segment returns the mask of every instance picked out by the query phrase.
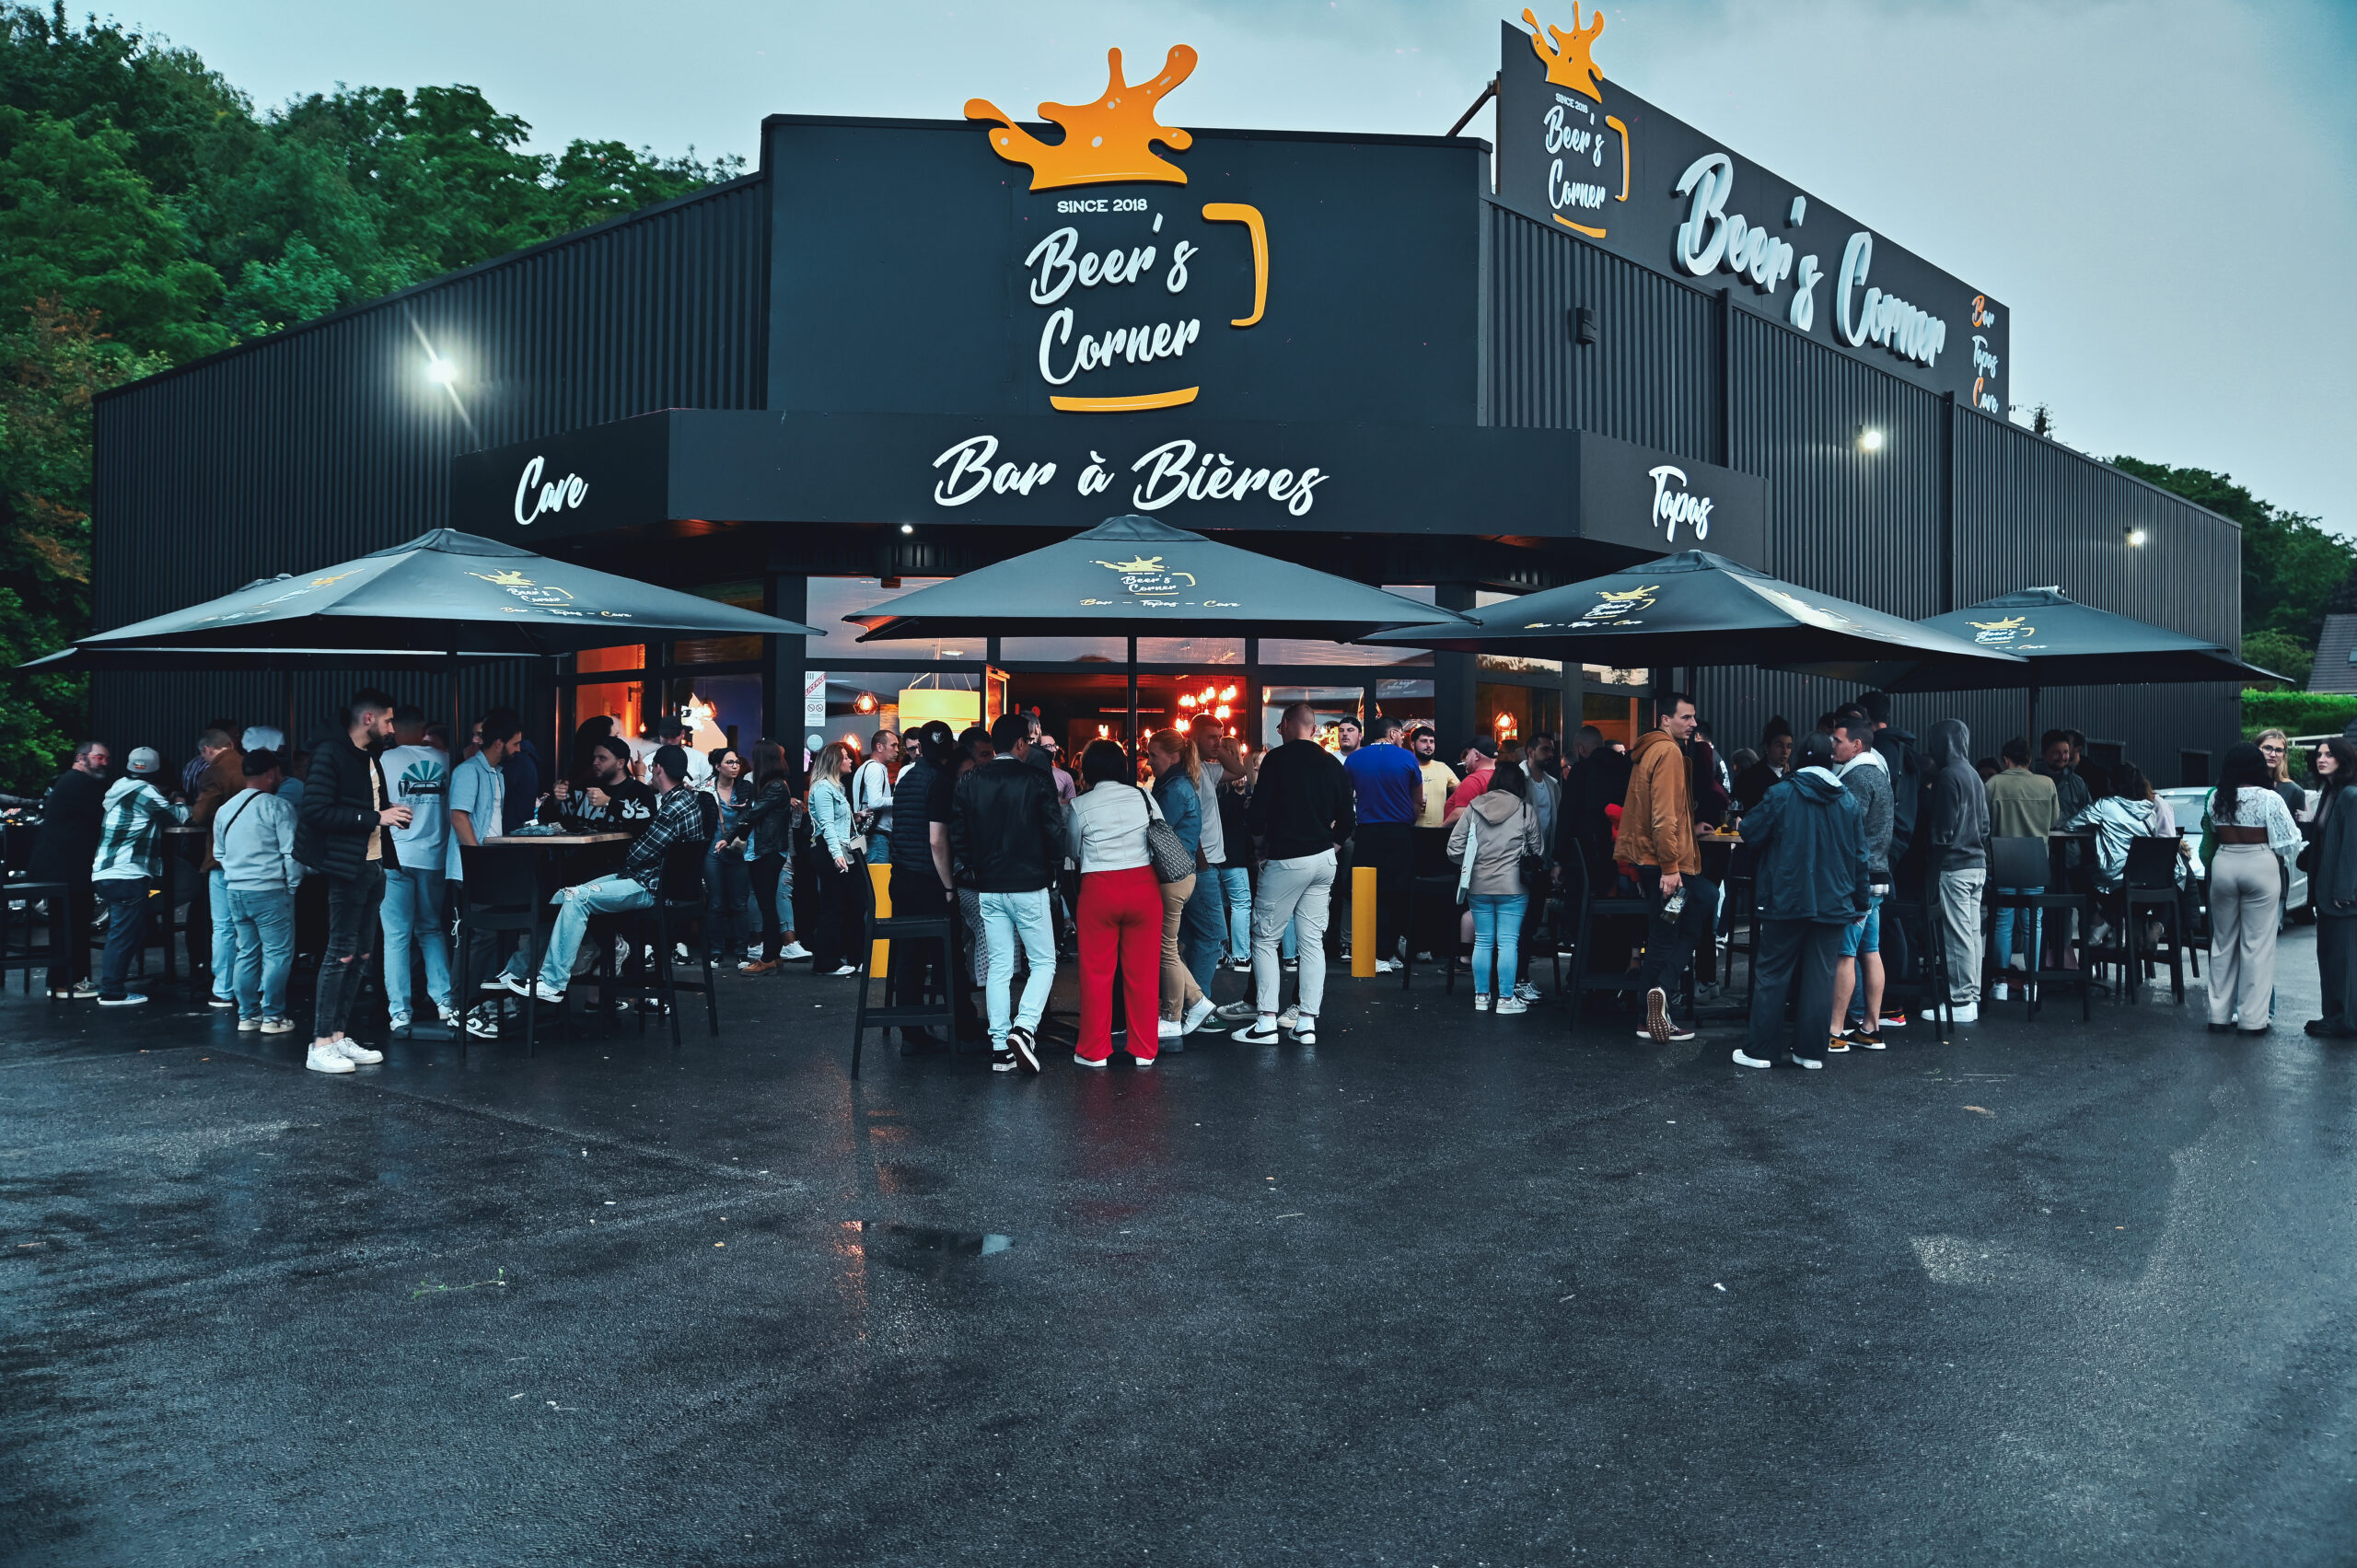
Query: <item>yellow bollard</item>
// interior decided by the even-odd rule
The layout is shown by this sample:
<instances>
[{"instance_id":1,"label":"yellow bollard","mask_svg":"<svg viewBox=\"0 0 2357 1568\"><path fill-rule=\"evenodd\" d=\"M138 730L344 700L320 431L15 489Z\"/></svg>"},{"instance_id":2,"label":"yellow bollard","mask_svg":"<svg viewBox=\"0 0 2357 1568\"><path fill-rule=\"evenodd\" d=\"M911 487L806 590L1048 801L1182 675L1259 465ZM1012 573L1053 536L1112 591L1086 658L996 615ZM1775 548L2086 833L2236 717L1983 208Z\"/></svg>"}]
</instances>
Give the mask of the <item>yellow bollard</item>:
<instances>
[{"instance_id":1,"label":"yellow bollard","mask_svg":"<svg viewBox=\"0 0 2357 1568\"><path fill-rule=\"evenodd\" d=\"M1377 934L1376 907L1376 869L1370 866L1353 866L1351 905L1353 944L1352 972L1353 978L1372 978L1376 973Z\"/></svg>"},{"instance_id":2,"label":"yellow bollard","mask_svg":"<svg viewBox=\"0 0 2357 1568\"><path fill-rule=\"evenodd\" d=\"M888 919L891 914L891 904L888 888L890 865L871 864L866 867L871 879L877 919ZM873 944L869 970L872 978L882 979L888 977L889 941L877 938Z\"/></svg>"}]
</instances>

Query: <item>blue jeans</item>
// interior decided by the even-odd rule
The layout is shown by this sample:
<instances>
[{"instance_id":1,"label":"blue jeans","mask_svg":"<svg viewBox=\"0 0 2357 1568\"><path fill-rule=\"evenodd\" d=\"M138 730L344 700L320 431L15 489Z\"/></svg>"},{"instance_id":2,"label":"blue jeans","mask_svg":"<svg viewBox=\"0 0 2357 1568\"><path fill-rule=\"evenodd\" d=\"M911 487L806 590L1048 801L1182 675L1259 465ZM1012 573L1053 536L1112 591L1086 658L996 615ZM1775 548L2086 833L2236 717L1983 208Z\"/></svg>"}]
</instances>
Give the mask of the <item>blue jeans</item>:
<instances>
[{"instance_id":1,"label":"blue jeans","mask_svg":"<svg viewBox=\"0 0 2357 1568\"><path fill-rule=\"evenodd\" d=\"M1529 899L1526 892L1511 895L1473 894L1469 897L1474 926L1472 970L1476 995L1490 993L1489 980L1493 953L1497 969L1497 995L1512 996L1516 983L1520 932Z\"/></svg>"},{"instance_id":2,"label":"blue jeans","mask_svg":"<svg viewBox=\"0 0 2357 1568\"><path fill-rule=\"evenodd\" d=\"M2002 970L2009 966L2017 922L2026 931L2028 947L2026 967L2032 970L2038 969L2042 921L2042 912L2018 910L2007 907L1995 910L1993 923L1993 938L1996 968ZM2043 893L2043 885L2033 888L2001 888L1994 890L1999 893Z\"/></svg>"},{"instance_id":3,"label":"blue jeans","mask_svg":"<svg viewBox=\"0 0 2357 1568\"><path fill-rule=\"evenodd\" d=\"M1016 943L1020 940L1029 968L1019 1005L1011 1023L1036 1031L1051 990L1056 966L1054 930L1049 892L1045 889L1021 892L982 892L976 896L987 954L987 970L984 987L990 1039L993 1049L1004 1046L1010 1025L1011 987Z\"/></svg>"},{"instance_id":4,"label":"blue jeans","mask_svg":"<svg viewBox=\"0 0 2357 1568\"><path fill-rule=\"evenodd\" d=\"M211 983L215 998L230 999L234 990L232 978L239 950L234 921L229 913L227 889L223 870L217 866L208 872L208 905L212 936L211 950Z\"/></svg>"},{"instance_id":5,"label":"blue jeans","mask_svg":"<svg viewBox=\"0 0 2357 1568\"><path fill-rule=\"evenodd\" d=\"M422 952L429 997L438 1010L454 1005L448 947L443 923L445 875L440 871L403 866L388 866L385 873L385 893L379 914L384 939L383 964L387 1008L397 1024L412 1017L412 945Z\"/></svg>"},{"instance_id":6,"label":"blue jeans","mask_svg":"<svg viewBox=\"0 0 2357 1568\"><path fill-rule=\"evenodd\" d=\"M540 975L540 983L554 993L567 989L574 962L585 939L591 915L652 908L655 895L635 879L613 875L558 890L550 901L559 907Z\"/></svg>"},{"instance_id":7,"label":"blue jeans","mask_svg":"<svg viewBox=\"0 0 2357 1568\"><path fill-rule=\"evenodd\" d=\"M94 891L109 911L108 935L101 964L100 998L115 998L126 995L126 981L131 965L143 947L146 925L150 881L144 877L103 877L93 881Z\"/></svg>"},{"instance_id":8,"label":"blue jeans","mask_svg":"<svg viewBox=\"0 0 2357 1568\"><path fill-rule=\"evenodd\" d=\"M870 831L867 835L868 849L866 858L869 865L889 865L891 861L889 836L889 830L880 828Z\"/></svg>"},{"instance_id":9,"label":"blue jeans","mask_svg":"<svg viewBox=\"0 0 2357 1568\"><path fill-rule=\"evenodd\" d=\"M1225 902L1229 956L1236 963L1250 962L1250 920L1252 895L1248 868L1241 865L1225 865L1213 873Z\"/></svg>"},{"instance_id":10,"label":"blue jeans","mask_svg":"<svg viewBox=\"0 0 2357 1568\"><path fill-rule=\"evenodd\" d=\"M294 894L284 889L227 889L225 898L236 939L232 982L240 1017L273 1018L286 1016L287 989L295 951ZM388 981L390 977L390 939L388 944Z\"/></svg>"},{"instance_id":11,"label":"blue jeans","mask_svg":"<svg viewBox=\"0 0 2357 1568\"><path fill-rule=\"evenodd\" d=\"M1217 869L1208 869L1198 873L1195 886L1184 907L1179 935L1182 962L1200 985L1216 974L1220 951L1226 938L1228 900Z\"/></svg>"}]
</instances>

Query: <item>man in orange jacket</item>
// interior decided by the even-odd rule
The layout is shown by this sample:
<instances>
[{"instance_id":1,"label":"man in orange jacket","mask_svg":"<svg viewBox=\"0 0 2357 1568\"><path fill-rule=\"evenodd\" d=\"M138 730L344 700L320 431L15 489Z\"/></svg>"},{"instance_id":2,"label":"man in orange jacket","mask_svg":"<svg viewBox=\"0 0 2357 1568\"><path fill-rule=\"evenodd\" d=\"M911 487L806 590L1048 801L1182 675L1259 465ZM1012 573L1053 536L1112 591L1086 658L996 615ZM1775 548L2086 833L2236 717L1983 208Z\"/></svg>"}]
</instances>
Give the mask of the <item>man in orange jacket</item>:
<instances>
[{"instance_id":1,"label":"man in orange jacket","mask_svg":"<svg viewBox=\"0 0 2357 1568\"><path fill-rule=\"evenodd\" d=\"M1696 729L1697 710L1689 695L1668 691L1656 700L1657 727L1641 736L1631 752L1631 772L1614 848L1615 860L1633 865L1652 912L1639 979L1646 991L1646 1020L1638 1036L1662 1043L1692 1040L1693 1029L1675 1023L1668 1011L1667 992L1690 962L1696 947L1714 927L1719 890L1702 877L1694 833L1690 770L1684 744Z\"/></svg>"}]
</instances>

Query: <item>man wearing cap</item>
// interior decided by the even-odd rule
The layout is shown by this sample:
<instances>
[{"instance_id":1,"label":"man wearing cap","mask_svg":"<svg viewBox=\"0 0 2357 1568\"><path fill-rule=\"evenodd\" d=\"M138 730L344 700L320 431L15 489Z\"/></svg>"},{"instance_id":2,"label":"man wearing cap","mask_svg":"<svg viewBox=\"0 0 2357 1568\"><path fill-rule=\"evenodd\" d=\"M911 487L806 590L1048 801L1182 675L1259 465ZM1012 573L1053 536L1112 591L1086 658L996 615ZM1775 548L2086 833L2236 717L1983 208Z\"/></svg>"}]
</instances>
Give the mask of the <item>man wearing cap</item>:
<instances>
[{"instance_id":1,"label":"man wearing cap","mask_svg":"<svg viewBox=\"0 0 2357 1568\"><path fill-rule=\"evenodd\" d=\"M90 873L93 889L109 911L108 932L98 999L101 1006L137 1005L148 1001L145 994L127 992L126 980L131 962L144 946L149 894L162 870L161 828L183 820L186 807L170 805L154 784L163 764L155 749L141 746L131 752L125 776L114 782L105 795L100 833Z\"/></svg>"},{"instance_id":2,"label":"man wearing cap","mask_svg":"<svg viewBox=\"0 0 2357 1568\"><path fill-rule=\"evenodd\" d=\"M1477 797L1488 790L1499 754L1495 740L1483 734L1475 738L1463 749L1460 759L1461 780L1446 798L1443 825L1453 826L1455 819Z\"/></svg>"},{"instance_id":3,"label":"man wearing cap","mask_svg":"<svg viewBox=\"0 0 2357 1568\"><path fill-rule=\"evenodd\" d=\"M283 1035L296 1028L287 1012L287 991L295 947L295 895L303 873L293 854L297 823L293 807L276 794L284 774L276 753L257 748L241 753L240 769L244 788L217 812L208 839L224 881L224 899L237 940L233 965L215 979L229 983L238 1006L239 1030Z\"/></svg>"},{"instance_id":4,"label":"man wearing cap","mask_svg":"<svg viewBox=\"0 0 2357 1568\"><path fill-rule=\"evenodd\" d=\"M211 1008L227 1012L238 1005L233 991L233 972L238 949L235 924L228 912L226 892L220 865L212 848L211 829L223 804L244 789L243 754L233 733L225 728L207 728L200 737L195 786L189 794L188 825L205 830L201 844L199 865L204 879L203 914L211 931L210 966ZM190 923L196 923L200 912L192 906Z\"/></svg>"}]
</instances>

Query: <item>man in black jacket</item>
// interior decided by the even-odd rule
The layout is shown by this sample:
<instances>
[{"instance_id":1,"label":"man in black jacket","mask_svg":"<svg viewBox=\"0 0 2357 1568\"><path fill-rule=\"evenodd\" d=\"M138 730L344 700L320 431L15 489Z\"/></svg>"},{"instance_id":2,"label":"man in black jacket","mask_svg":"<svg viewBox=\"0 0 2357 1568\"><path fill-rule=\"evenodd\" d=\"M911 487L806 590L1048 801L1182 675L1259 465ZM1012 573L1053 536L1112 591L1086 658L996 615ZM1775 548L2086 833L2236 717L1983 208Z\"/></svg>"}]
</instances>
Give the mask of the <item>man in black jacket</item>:
<instances>
[{"instance_id":1,"label":"man in black jacket","mask_svg":"<svg viewBox=\"0 0 2357 1568\"><path fill-rule=\"evenodd\" d=\"M1796 772L1772 787L1743 819L1746 842L1757 849L1757 899L1760 923L1747 1039L1732 1057L1738 1065L1766 1069L1781 1057L1803 1068L1820 1068L1843 932L1870 909L1872 881L1861 805L1833 772L1834 744L1828 735L1813 733L1801 743ZM1787 1027L1798 1032L1794 1050L1782 1048ZM1795 1024L1788 1026L1784 1017L1788 996L1794 1000Z\"/></svg>"},{"instance_id":2,"label":"man in black jacket","mask_svg":"<svg viewBox=\"0 0 2357 1568\"><path fill-rule=\"evenodd\" d=\"M1053 983L1056 965L1054 928L1049 890L1069 849L1062 805L1050 773L1028 763L1037 741L1038 720L1026 713L1004 713L991 726L989 745L995 754L957 782L947 831L961 886L977 891L986 952L985 999L993 1072L1040 1071L1035 1034ZM1015 947L1020 941L1029 971L1011 1025L1009 1016Z\"/></svg>"},{"instance_id":3,"label":"man in black jacket","mask_svg":"<svg viewBox=\"0 0 2357 1568\"><path fill-rule=\"evenodd\" d=\"M315 1007L315 1036L306 1063L311 1070L342 1074L382 1061L382 1053L345 1038L349 1012L365 977L368 938L378 927L386 862L399 863L387 829L410 823L410 808L393 803L375 754L392 739L395 700L380 691L364 688L346 707L343 740L329 740L315 749L297 814L296 858L327 883L330 930L320 963Z\"/></svg>"},{"instance_id":4,"label":"man in black jacket","mask_svg":"<svg viewBox=\"0 0 2357 1568\"><path fill-rule=\"evenodd\" d=\"M1246 816L1262 865L1251 922L1258 1020L1233 1031L1232 1039L1249 1044L1274 1044L1279 1038L1280 942L1289 922L1296 927L1299 993L1292 1036L1298 1044L1316 1044L1316 1017L1321 1005L1326 967L1323 942L1336 866L1336 849L1355 829L1353 793L1344 766L1312 739L1319 724L1317 711L1306 701L1287 707L1280 724L1283 743L1264 755Z\"/></svg>"},{"instance_id":5,"label":"man in black jacket","mask_svg":"<svg viewBox=\"0 0 2357 1568\"><path fill-rule=\"evenodd\" d=\"M41 802L41 822L28 871L34 881L64 883L68 888L67 910L52 912L54 948L59 958L47 973L51 998L59 1000L87 999L99 994L89 980L89 934L96 912L91 872L100 838L110 753L103 742L90 740L77 748L74 763L54 781Z\"/></svg>"}]
</instances>

